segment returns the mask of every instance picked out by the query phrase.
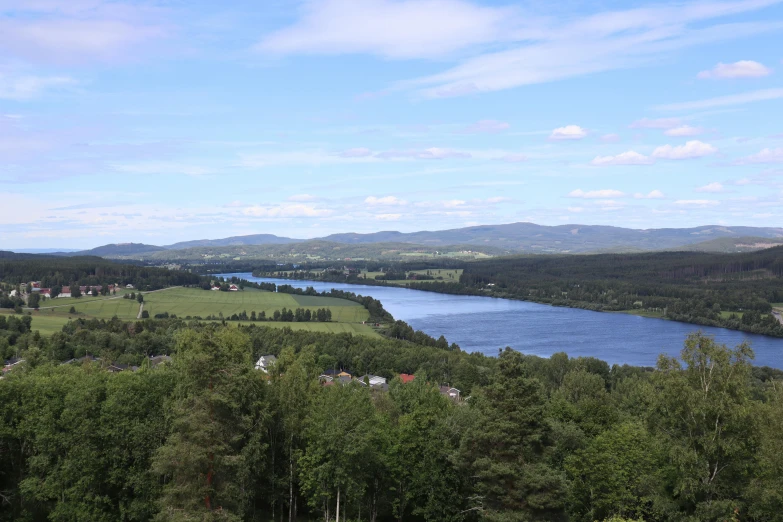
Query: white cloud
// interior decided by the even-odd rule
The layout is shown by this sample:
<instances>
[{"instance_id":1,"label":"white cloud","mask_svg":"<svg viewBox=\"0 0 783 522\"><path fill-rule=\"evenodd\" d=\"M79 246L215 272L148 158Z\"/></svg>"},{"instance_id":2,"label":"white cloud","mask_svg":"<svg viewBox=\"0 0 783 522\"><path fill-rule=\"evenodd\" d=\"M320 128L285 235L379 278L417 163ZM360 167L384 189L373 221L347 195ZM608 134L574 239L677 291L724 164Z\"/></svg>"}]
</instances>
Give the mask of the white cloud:
<instances>
[{"instance_id":1,"label":"white cloud","mask_svg":"<svg viewBox=\"0 0 783 522\"><path fill-rule=\"evenodd\" d=\"M665 129L670 129L681 125L681 120L678 118L659 118L655 119L643 118L633 122L628 126L631 128Z\"/></svg>"},{"instance_id":2,"label":"white cloud","mask_svg":"<svg viewBox=\"0 0 783 522\"><path fill-rule=\"evenodd\" d=\"M701 100L687 102L659 105L654 109L666 111L697 110L736 105L783 98L783 88L771 88L733 95L724 96Z\"/></svg>"},{"instance_id":3,"label":"white cloud","mask_svg":"<svg viewBox=\"0 0 783 522\"><path fill-rule=\"evenodd\" d=\"M634 199L662 199L666 197L663 192L659 190L653 190L647 194L639 193L634 194Z\"/></svg>"},{"instance_id":4,"label":"white cloud","mask_svg":"<svg viewBox=\"0 0 783 522\"><path fill-rule=\"evenodd\" d=\"M719 205L721 202L714 200L707 200L702 199L698 200L678 200L673 203L678 206L685 207L706 208Z\"/></svg>"},{"instance_id":5,"label":"white cloud","mask_svg":"<svg viewBox=\"0 0 783 522\"><path fill-rule=\"evenodd\" d=\"M164 20L166 11L147 5L96 0L80 1L75 0L67 2L47 1L9 2L9 7L0 6L0 13L11 16L0 16L0 55L27 62L42 63L82 63L92 61L113 62L137 58L139 47L152 45L172 32ZM154 48L160 54L160 47Z\"/></svg>"},{"instance_id":6,"label":"white cloud","mask_svg":"<svg viewBox=\"0 0 783 522\"><path fill-rule=\"evenodd\" d=\"M584 211L585 209L582 207L568 207L568 211L574 213L580 213Z\"/></svg>"},{"instance_id":7,"label":"white cloud","mask_svg":"<svg viewBox=\"0 0 783 522\"><path fill-rule=\"evenodd\" d=\"M498 133L507 130L511 127L509 123L496 120L481 120L463 129L463 132L468 133Z\"/></svg>"},{"instance_id":8,"label":"white cloud","mask_svg":"<svg viewBox=\"0 0 783 522\"><path fill-rule=\"evenodd\" d=\"M581 189L572 190L567 196L572 198L595 199L605 199L626 197L626 194L618 190L607 189L588 191L584 191Z\"/></svg>"},{"instance_id":9,"label":"white cloud","mask_svg":"<svg viewBox=\"0 0 783 522\"><path fill-rule=\"evenodd\" d=\"M586 130L579 126L575 125L568 125L553 130L550 136L550 140L576 140L585 138L588 134Z\"/></svg>"},{"instance_id":10,"label":"white cloud","mask_svg":"<svg viewBox=\"0 0 783 522\"><path fill-rule=\"evenodd\" d=\"M268 206L254 205L243 210L243 214L250 217L273 218L286 218L309 217L322 217L330 215L333 211L326 209L320 209L310 205L300 204L282 204L284 205Z\"/></svg>"},{"instance_id":11,"label":"white cloud","mask_svg":"<svg viewBox=\"0 0 783 522\"><path fill-rule=\"evenodd\" d=\"M130 164L117 164L113 165L114 170L133 174L152 175L184 175L198 178L206 176L214 172L213 169L199 165L188 164L173 162L155 161L157 162L149 162Z\"/></svg>"},{"instance_id":12,"label":"white cloud","mask_svg":"<svg viewBox=\"0 0 783 522\"><path fill-rule=\"evenodd\" d=\"M654 163L654 159L631 150L614 156L597 156L591 161L591 165L598 166L611 166L634 165L650 165Z\"/></svg>"},{"instance_id":13,"label":"white cloud","mask_svg":"<svg viewBox=\"0 0 783 522\"><path fill-rule=\"evenodd\" d=\"M701 79L723 79L746 78L757 78L767 76L773 71L759 62L748 60L743 60L728 64L722 63L718 63L713 69L702 71L696 76Z\"/></svg>"},{"instance_id":14,"label":"white cloud","mask_svg":"<svg viewBox=\"0 0 783 522\"><path fill-rule=\"evenodd\" d=\"M777 163L783 163L783 148L764 148L759 153L751 155L736 161L735 164L754 164Z\"/></svg>"},{"instance_id":15,"label":"white cloud","mask_svg":"<svg viewBox=\"0 0 783 522\"><path fill-rule=\"evenodd\" d=\"M402 216L402 214L398 214L389 213L385 214L379 214L375 215L375 219L386 221L392 221L399 220Z\"/></svg>"},{"instance_id":16,"label":"white cloud","mask_svg":"<svg viewBox=\"0 0 783 522\"><path fill-rule=\"evenodd\" d=\"M703 129L698 127L694 127L687 125L680 126L669 129L664 132L665 135L675 137L681 137L694 136L699 135L703 133Z\"/></svg>"},{"instance_id":17,"label":"white cloud","mask_svg":"<svg viewBox=\"0 0 783 522\"><path fill-rule=\"evenodd\" d=\"M388 196L380 197L370 196L365 198L364 202L369 205L378 206L402 206L407 205L407 201L398 198L394 196Z\"/></svg>"},{"instance_id":18,"label":"white cloud","mask_svg":"<svg viewBox=\"0 0 783 522\"><path fill-rule=\"evenodd\" d=\"M696 192L717 193L723 192L724 188L722 184L718 182L713 182L696 189Z\"/></svg>"},{"instance_id":19,"label":"white cloud","mask_svg":"<svg viewBox=\"0 0 783 522\"><path fill-rule=\"evenodd\" d=\"M697 140L687 141L684 145L678 146L666 145L658 147L653 151L652 156L655 158L675 160L699 158L713 154L718 151L714 146Z\"/></svg>"},{"instance_id":20,"label":"white cloud","mask_svg":"<svg viewBox=\"0 0 783 522\"><path fill-rule=\"evenodd\" d=\"M37 97L47 91L75 85L77 83L74 79L64 76L52 76L48 77L32 76L24 76L12 77L0 73L0 99L25 100Z\"/></svg>"},{"instance_id":21,"label":"white cloud","mask_svg":"<svg viewBox=\"0 0 783 522\"><path fill-rule=\"evenodd\" d=\"M350 158L367 157L372 155L372 151L367 148L352 148L341 152L339 157Z\"/></svg>"},{"instance_id":22,"label":"white cloud","mask_svg":"<svg viewBox=\"0 0 783 522\"><path fill-rule=\"evenodd\" d=\"M620 136L617 134L613 133L609 133L602 136L601 136L600 140L605 143L615 143L620 141Z\"/></svg>"},{"instance_id":23,"label":"white cloud","mask_svg":"<svg viewBox=\"0 0 783 522\"><path fill-rule=\"evenodd\" d=\"M779 24L774 21L725 23L711 22L716 18L752 11L773 4L777 0L752 0L725 2L707 0L676 4L662 4L619 11L606 11L575 17L539 17L520 10L520 15L509 20L519 26L513 34L514 42L509 44L507 32L498 32L495 47L483 47L451 69L428 76L398 83L395 87L399 89L416 89L423 97L436 98L468 95L548 82L595 73L645 65L682 48L738 38L779 29ZM405 38L406 30L399 33L400 46L406 47ZM365 52L375 52L370 46ZM485 48L493 51L481 53Z\"/></svg>"},{"instance_id":24,"label":"white cloud","mask_svg":"<svg viewBox=\"0 0 783 522\"><path fill-rule=\"evenodd\" d=\"M354 53L373 54L395 59L427 58L440 57L471 46L491 43L510 38L515 24L509 9L478 6L463 0L307 0L302 5L299 18L294 24L265 36L256 47L258 51L274 54L335 54Z\"/></svg>"}]
</instances>

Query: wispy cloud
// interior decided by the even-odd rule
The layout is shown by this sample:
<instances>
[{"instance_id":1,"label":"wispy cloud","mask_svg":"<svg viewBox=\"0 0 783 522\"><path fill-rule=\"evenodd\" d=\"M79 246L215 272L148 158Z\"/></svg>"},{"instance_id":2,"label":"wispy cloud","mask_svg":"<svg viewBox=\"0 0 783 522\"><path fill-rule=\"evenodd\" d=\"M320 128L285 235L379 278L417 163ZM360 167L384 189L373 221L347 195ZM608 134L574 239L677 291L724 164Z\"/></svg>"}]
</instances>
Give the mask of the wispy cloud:
<instances>
[{"instance_id":1,"label":"wispy cloud","mask_svg":"<svg viewBox=\"0 0 783 522\"><path fill-rule=\"evenodd\" d=\"M741 165L750 164L783 163L783 148L766 148L757 153L740 159L734 162Z\"/></svg>"},{"instance_id":2,"label":"wispy cloud","mask_svg":"<svg viewBox=\"0 0 783 522\"><path fill-rule=\"evenodd\" d=\"M665 194L659 190L653 190L647 194L639 193L635 193L634 196L635 199L661 199L665 198Z\"/></svg>"},{"instance_id":3,"label":"wispy cloud","mask_svg":"<svg viewBox=\"0 0 783 522\"><path fill-rule=\"evenodd\" d=\"M380 197L370 196L365 198L364 202L369 205L376 206L402 206L407 205L407 201L400 199L394 196L388 196Z\"/></svg>"},{"instance_id":4,"label":"wispy cloud","mask_svg":"<svg viewBox=\"0 0 783 522\"><path fill-rule=\"evenodd\" d=\"M448 97L495 91L617 69L640 66L654 57L686 47L779 29L779 23L751 22L718 25L713 19L755 11L774 4L777 0L710 1L599 12L574 19L536 16L522 9L482 6L462 0L371 0L360 2L349 0L307 0L302 6L299 18L290 26L266 35L256 46L257 51L270 54L370 54L393 59L415 59L453 56L459 51L474 51L470 56L446 71L399 83L393 88L416 90L425 97Z\"/></svg>"},{"instance_id":5,"label":"wispy cloud","mask_svg":"<svg viewBox=\"0 0 783 522\"><path fill-rule=\"evenodd\" d=\"M706 185L700 187L696 189L696 192L717 193L724 192L724 188L722 184L718 182L713 182Z\"/></svg>"},{"instance_id":6,"label":"wispy cloud","mask_svg":"<svg viewBox=\"0 0 783 522\"><path fill-rule=\"evenodd\" d=\"M77 82L72 78L65 76L12 76L8 74L4 74L0 72L0 99L25 100L31 99L37 97L47 91L55 90L74 86Z\"/></svg>"},{"instance_id":7,"label":"wispy cloud","mask_svg":"<svg viewBox=\"0 0 783 522\"><path fill-rule=\"evenodd\" d=\"M701 79L726 79L749 78L757 78L767 76L772 73L771 69L758 62L749 60L743 60L728 64L718 63L713 69L702 71L696 76Z\"/></svg>"},{"instance_id":8,"label":"wispy cloud","mask_svg":"<svg viewBox=\"0 0 783 522\"><path fill-rule=\"evenodd\" d=\"M630 128L639 129L669 129L677 127L681 125L681 118L659 118L655 119L643 118L633 122L629 126Z\"/></svg>"},{"instance_id":9,"label":"wispy cloud","mask_svg":"<svg viewBox=\"0 0 783 522\"><path fill-rule=\"evenodd\" d=\"M698 158L714 154L718 151L714 146L697 140L687 141L684 145L677 146L667 145L658 147L653 151L652 156L656 158L674 160L691 159Z\"/></svg>"},{"instance_id":10,"label":"wispy cloud","mask_svg":"<svg viewBox=\"0 0 783 522\"><path fill-rule=\"evenodd\" d=\"M586 130L579 126L575 125L568 125L566 126L554 129L550 135L549 139L554 140L577 140L585 138L588 134Z\"/></svg>"},{"instance_id":11,"label":"wispy cloud","mask_svg":"<svg viewBox=\"0 0 783 522\"><path fill-rule=\"evenodd\" d=\"M654 163L654 159L631 150L614 156L597 156L591 161L591 165L598 166L650 165Z\"/></svg>"},{"instance_id":12,"label":"wispy cloud","mask_svg":"<svg viewBox=\"0 0 783 522\"><path fill-rule=\"evenodd\" d=\"M370 0L358 2L354 0L306 0L301 6L298 20L292 25L266 35L255 47L257 51L274 54L374 54L393 59L428 58L440 57L472 46L493 43L499 40L511 39L517 22L512 10L505 8L484 7L460 0Z\"/></svg>"},{"instance_id":13,"label":"wispy cloud","mask_svg":"<svg viewBox=\"0 0 783 522\"><path fill-rule=\"evenodd\" d=\"M605 189L588 191L584 191L581 189L572 190L567 196L572 198L593 199L604 199L621 198L626 196L625 192L613 189Z\"/></svg>"},{"instance_id":14,"label":"wispy cloud","mask_svg":"<svg viewBox=\"0 0 783 522\"><path fill-rule=\"evenodd\" d=\"M682 125L677 127L671 128L665 131L664 134L668 136L675 137L683 137L701 135L704 131L704 129L697 127L693 127L689 125Z\"/></svg>"},{"instance_id":15,"label":"wispy cloud","mask_svg":"<svg viewBox=\"0 0 783 522\"><path fill-rule=\"evenodd\" d=\"M481 120L467 127L462 131L465 133L475 134L482 133L498 133L507 130L511 127L509 123L496 120Z\"/></svg>"},{"instance_id":16,"label":"wispy cloud","mask_svg":"<svg viewBox=\"0 0 783 522\"><path fill-rule=\"evenodd\" d=\"M738 94L711 98L702 100L661 105L654 108L658 110L667 111L697 110L746 104L783 98L783 88L771 88Z\"/></svg>"}]
</instances>

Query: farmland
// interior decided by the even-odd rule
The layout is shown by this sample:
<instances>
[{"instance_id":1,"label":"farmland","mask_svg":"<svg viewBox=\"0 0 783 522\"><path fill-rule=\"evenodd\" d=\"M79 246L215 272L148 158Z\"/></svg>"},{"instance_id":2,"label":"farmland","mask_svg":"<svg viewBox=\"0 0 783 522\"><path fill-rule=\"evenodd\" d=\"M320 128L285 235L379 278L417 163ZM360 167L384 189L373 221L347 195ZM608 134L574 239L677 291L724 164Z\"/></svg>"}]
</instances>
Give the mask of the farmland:
<instances>
[{"instance_id":1,"label":"farmland","mask_svg":"<svg viewBox=\"0 0 783 522\"><path fill-rule=\"evenodd\" d=\"M158 291L144 293L144 309L153 317L157 314L173 314L182 319L211 316L228 318L235 314L254 312L259 315L262 311L269 318L276 310L302 308L314 311L324 307L331 311L332 323L263 322L255 324L273 327L289 327L299 330L372 334L372 328L360 324L369 317L369 313L361 304L347 300L328 297L295 295L248 289L238 292L220 292L189 288L177 287ZM33 329L39 329L42 334L56 331L69 320L76 317L109 319L115 316L124 320L136 320L140 305L136 300L118 297L62 299L69 302L62 305L59 299L46 302L47 306L33 313ZM71 307L75 308L76 314L69 314Z\"/></svg>"}]
</instances>

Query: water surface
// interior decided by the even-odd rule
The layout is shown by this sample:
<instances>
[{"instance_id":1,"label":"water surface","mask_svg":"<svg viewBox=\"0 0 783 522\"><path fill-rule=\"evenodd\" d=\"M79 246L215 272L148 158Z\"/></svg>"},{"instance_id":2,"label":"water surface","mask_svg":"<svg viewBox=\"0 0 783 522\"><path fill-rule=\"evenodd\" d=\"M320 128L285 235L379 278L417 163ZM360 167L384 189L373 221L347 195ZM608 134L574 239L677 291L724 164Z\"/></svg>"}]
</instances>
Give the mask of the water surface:
<instances>
[{"instance_id":1,"label":"water surface","mask_svg":"<svg viewBox=\"0 0 783 522\"><path fill-rule=\"evenodd\" d=\"M457 296L402 288L263 278L254 278L251 273L221 274L225 277L235 276L255 282L270 282L302 288L313 286L318 292L336 289L374 297L395 317L436 338L443 335L466 351L497 355L499 349L509 346L524 353L547 357L557 352L566 352L571 356L593 356L611 363L654 366L659 353L679 355L686 335L700 329L730 347L749 340L756 354L755 364L783 368L783 339L750 334L726 329L701 326L617 313L604 313L511 300L477 296Z\"/></svg>"}]
</instances>

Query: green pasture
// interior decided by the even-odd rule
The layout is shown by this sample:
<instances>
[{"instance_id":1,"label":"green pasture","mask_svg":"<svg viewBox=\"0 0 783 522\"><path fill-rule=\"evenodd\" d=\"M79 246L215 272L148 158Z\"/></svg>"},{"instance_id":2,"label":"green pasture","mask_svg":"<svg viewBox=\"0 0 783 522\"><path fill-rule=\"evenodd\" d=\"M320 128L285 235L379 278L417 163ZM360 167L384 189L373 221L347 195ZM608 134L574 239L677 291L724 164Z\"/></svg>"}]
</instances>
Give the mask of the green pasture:
<instances>
[{"instance_id":1,"label":"green pasture","mask_svg":"<svg viewBox=\"0 0 783 522\"><path fill-rule=\"evenodd\" d=\"M71 318L75 318L76 316L64 314L63 315L43 314L33 311L31 314L32 319L31 328L33 332L37 330L43 335L50 335L53 333L61 331L63 325L65 325ZM10 313L0 312L0 314L7 316L13 315L19 318L23 317L21 315Z\"/></svg>"},{"instance_id":2,"label":"green pasture","mask_svg":"<svg viewBox=\"0 0 783 522\"><path fill-rule=\"evenodd\" d=\"M134 292L133 290L118 289L116 296L114 295L92 297L94 296L85 296L78 298L63 298L45 299L41 301L40 306L41 309L57 308L66 307L66 309L73 305L88 302L103 300L114 297L120 297L124 294Z\"/></svg>"},{"instance_id":3,"label":"green pasture","mask_svg":"<svg viewBox=\"0 0 783 522\"><path fill-rule=\"evenodd\" d=\"M155 314L167 312L182 318L199 316L204 318L210 315L229 317L244 311L249 314L254 311L258 314L263 311L270 318L276 310L303 308L314 311L320 308L327 308L332 311L332 321L342 323L360 323L368 318L369 314L365 308L358 303L352 301L328 297L310 296L302 296L249 289L237 292L221 292L190 288L173 288L154 292L144 293L144 308L153 318ZM66 317L72 305L80 317L92 317L109 319L115 316L125 320L135 320L139 311L139 304L136 300L104 297L103 299L73 299L73 304L52 308L43 308L37 313L39 317Z\"/></svg>"}]
</instances>

